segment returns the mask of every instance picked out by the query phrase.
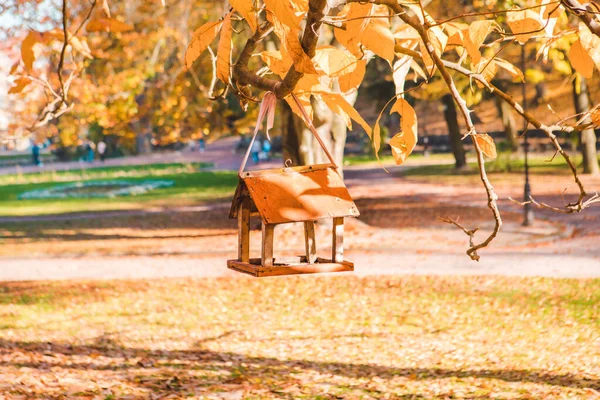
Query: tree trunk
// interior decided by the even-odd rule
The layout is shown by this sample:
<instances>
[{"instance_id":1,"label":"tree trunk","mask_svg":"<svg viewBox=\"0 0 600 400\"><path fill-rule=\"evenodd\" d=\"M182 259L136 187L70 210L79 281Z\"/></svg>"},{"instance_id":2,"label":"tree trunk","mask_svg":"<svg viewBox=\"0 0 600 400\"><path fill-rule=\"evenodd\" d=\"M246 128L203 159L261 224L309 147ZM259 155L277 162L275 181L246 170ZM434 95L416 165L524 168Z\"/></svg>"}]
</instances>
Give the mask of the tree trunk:
<instances>
[{"instance_id":1,"label":"tree trunk","mask_svg":"<svg viewBox=\"0 0 600 400\"><path fill-rule=\"evenodd\" d=\"M328 163L328 158L311 132L300 118L293 113L288 104L282 101L282 112L281 125L283 156L284 160L290 160L293 165L302 165ZM317 102L313 97L312 103L313 107L313 123L320 137L329 151L342 174L344 151L347 135L347 128L342 118L335 114L324 104ZM357 95L345 96L349 103L353 104Z\"/></svg>"},{"instance_id":2,"label":"tree trunk","mask_svg":"<svg viewBox=\"0 0 600 400\"><path fill-rule=\"evenodd\" d=\"M463 169L467 166L465 150L464 149L457 118L456 105L455 107L454 101L451 95L447 94L442 97L441 100L444 106L444 114L448 128L449 137L452 151L455 158L455 169Z\"/></svg>"},{"instance_id":3,"label":"tree trunk","mask_svg":"<svg viewBox=\"0 0 600 400\"><path fill-rule=\"evenodd\" d=\"M300 145L302 142L302 133L303 123L293 112L287 102L281 100L281 120L282 150L284 162L290 161L292 165L303 165L305 160L305 155L301 153Z\"/></svg>"},{"instance_id":4,"label":"tree trunk","mask_svg":"<svg viewBox=\"0 0 600 400\"><path fill-rule=\"evenodd\" d=\"M585 174L589 174L596 175L600 174L600 170L596 148L597 139L593 127L580 131L580 146L583 158L583 168ZM573 93L576 112L579 114L587 112L590 110L590 102L588 89L586 79L582 77L579 77L573 81ZM591 123L590 118L589 117L584 120L584 123Z\"/></svg>"},{"instance_id":5,"label":"tree trunk","mask_svg":"<svg viewBox=\"0 0 600 400\"><path fill-rule=\"evenodd\" d=\"M510 146L511 151L517 151L519 148L518 133L515 118L511 106L497 96L494 95L499 116L501 118L504 130L505 136ZM501 90L506 92L508 88L505 81L501 81L496 84Z\"/></svg>"},{"instance_id":6,"label":"tree trunk","mask_svg":"<svg viewBox=\"0 0 600 400\"><path fill-rule=\"evenodd\" d=\"M139 120L137 121L131 122L132 129L135 134L135 150L137 154L147 154L152 152L152 146L151 141L152 137L151 130L151 124Z\"/></svg>"}]
</instances>

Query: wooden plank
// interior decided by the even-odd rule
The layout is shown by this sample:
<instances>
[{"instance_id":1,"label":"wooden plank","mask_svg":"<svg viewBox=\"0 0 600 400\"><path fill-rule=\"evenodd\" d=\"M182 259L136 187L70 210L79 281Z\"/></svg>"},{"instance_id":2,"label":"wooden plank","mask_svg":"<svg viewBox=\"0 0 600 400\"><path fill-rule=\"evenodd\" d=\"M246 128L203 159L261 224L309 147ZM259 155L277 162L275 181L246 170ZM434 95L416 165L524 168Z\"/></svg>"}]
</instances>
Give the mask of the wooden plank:
<instances>
[{"instance_id":1,"label":"wooden plank","mask_svg":"<svg viewBox=\"0 0 600 400\"><path fill-rule=\"evenodd\" d=\"M305 244L306 258L308 263L314 263L316 259L316 249L315 232L314 221L304 221Z\"/></svg>"},{"instance_id":2,"label":"wooden plank","mask_svg":"<svg viewBox=\"0 0 600 400\"><path fill-rule=\"evenodd\" d=\"M262 266L269 267L273 266L273 257L274 235L274 225L270 224L263 223L262 224L262 241L261 262Z\"/></svg>"},{"instance_id":3,"label":"wooden plank","mask_svg":"<svg viewBox=\"0 0 600 400\"><path fill-rule=\"evenodd\" d=\"M240 209L238 213L238 260L242 262L249 262L250 242L250 231L249 227L250 221L250 198L244 198L240 205Z\"/></svg>"},{"instance_id":4,"label":"wooden plank","mask_svg":"<svg viewBox=\"0 0 600 400\"><path fill-rule=\"evenodd\" d=\"M240 176L244 180L249 177L254 177L267 175L280 174L284 174L298 172L302 173L303 172L321 170L325 170L328 168L335 168L332 164L328 163L324 164L319 164L290 167L272 169L249 171L250 172L245 172Z\"/></svg>"},{"instance_id":5,"label":"wooden plank","mask_svg":"<svg viewBox=\"0 0 600 400\"><path fill-rule=\"evenodd\" d=\"M332 260L335 262L342 262L344 257L343 255L344 251L344 220L343 216L338 218L333 218L332 241Z\"/></svg>"},{"instance_id":6,"label":"wooden plank","mask_svg":"<svg viewBox=\"0 0 600 400\"><path fill-rule=\"evenodd\" d=\"M227 264L229 269L251 275L255 277L260 277L279 276L305 274L341 272L350 272L354 271L354 265L350 262L335 263L329 260L319 258L317 263L309 264L308 263L288 266L277 265L270 267L266 267L247 263L243 263L236 260L229 260Z\"/></svg>"},{"instance_id":7,"label":"wooden plank","mask_svg":"<svg viewBox=\"0 0 600 400\"><path fill-rule=\"evenodd\" d=\"M359 212L342 180L341 175L333 168L329 167L324 169L314 169L301 172L296 171L276 172L261 171L261 175L242 177L253 201L263 220L269 224L276 224L292 222L311 221L327 218L350 216L359 217Z\"/></svg>"}]
</instances>

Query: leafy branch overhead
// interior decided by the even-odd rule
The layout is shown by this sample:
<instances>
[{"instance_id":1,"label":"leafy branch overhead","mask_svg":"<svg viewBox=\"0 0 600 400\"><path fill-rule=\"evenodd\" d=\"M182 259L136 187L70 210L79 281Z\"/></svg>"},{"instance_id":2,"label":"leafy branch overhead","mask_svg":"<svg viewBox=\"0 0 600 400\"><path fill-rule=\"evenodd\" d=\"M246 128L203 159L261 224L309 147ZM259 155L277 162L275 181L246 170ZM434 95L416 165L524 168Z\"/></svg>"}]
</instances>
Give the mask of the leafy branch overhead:
<instances>
[{"instance_id":1,"label":"leafy branch overhead","mask_svg":"<svg viewBox=\"0 0 600 400\"><path fill-rule=\"evenodd\" d=\"M508 95L491 83L500 68L517 80L524 80L523 72L498 55L509 46L522 46L534 40L540 49L539 55L545 60L550 49L566 43L570 48L568 55L575 71L588 79L600 69L600 37L596 29L598 12L584 12L595 5L577 6L567 1L538 0L510 8L457 16L439 22L427 12L425 3L404 3L393 0L375 0L332 4L322 0L301 0L253 2L237 0L233 6L240 19L246 19L251 32L256 32L242 48L227 80L221 79L224 84L240 96L243 103L258 99L261 91L271 91L284 100L294 91L307 110L311 111L311 97L324 102L346 121L357 120L372 139L376 154L380 149L382 140L379 122L384 109L380 114L373 129L367 126L350 104L344 101L344 96L356 91L364 76L364 65L369 59L377 56L387 61L392 71L397 95L388 102L391 112L400 114L400 132L389 141L397 165L403 163L413 150L417 141L417 117L413 108L404 98L404 84L409 73L425 87L441 78L460 110L468 130L464 136L471 136L478 156L479 171L496 225L491 235L478 244L472 242L467 254L474 260L479 260L477 250L486 246L494 239L502 224L497 204L497 197L485 171L485 157L496 158L496 149L493 139L485 133L478 133L471 118L471 112L455 84L456 75L462 75L509 103L527 122L544 131L571 168L580 192L578 202L564 205L567 212L580 211L585 208L587 195L573 164L556 139L554 131L561 130L568 132L580 128L563 121L550 127L536 120ZM215 31L203 34L199 28L185 56L188 67L216 37ZM279 49L259 52L263 66L251 60L260 42L268 38L272 41L271 30L280 43ZM340 46L318 46L318 37L331 30ZM219 44L218 59L231 59L232 47ZM228 38L233 26L220 34ZM255 19L261 25L261 29L253 29ZM568 35L560 34L567 26L571 29ZM291 106L295 113L302 117L297 107ZM197 47L196 42L203 42L203 48ZM225 75L217 70L218 77Z\"/></svg>"},{"instance_id":2,"label":"leafy branch overhead","mask_svg":"<svg viewBox=\"0 0 600 400\"><path fill-rule=\"evenodd\" d=\"M214 69L209 95L232 93L238 96L244 109L249 102L260 101L265 92L273 92L278 99L286 101L299 117L312 116L314 102L324 104L341 117L350 129L354 121L369 135L377 154L384 143L379 123L384 111L400 115L399 132L389 141L396 164L402 164L413 151L418 140L418 117L406 94L410 90L415 96L435 87L451 95L466 126L464 136L472 139L477 156L479 172L495 225L491 234L479 242L473 241L474 229L464 230L472 233L467 253L474 261L479 259L478 250L488 245L501 229L502 221L497 204L497 196L485 170L485 160L497 157L493 138L483 132L477 132L467 100L457 85L458 80L468 81L472 89L482 88L506 103L530 125L544 132L556 150L567 162L579 191L578 200L558 208L530 199L533 204L569 213L581 211L594 202L579 179L575 165L557 140L556 132L571 132L599 125L600 106L596 105L589 111L558 121L539 121L508 94L492 83L499 72L518 82L524 80L524 73L507 59L510 50L534 42L539 63L554 62L549 55L557 49L564 50L574 74L588 79L600 73L600 10L595 3L581 3L576 0L532 0L512 2L486 2L485 10L436 17L435 3L424 0L409 2L394 0L231 0L219 18L205 18L188 38L189 46L182 57L185 67L197 82L198 64L209 58ZM34 73L35 45L61 41L73 50L74 56L82 58L95 57L83 30L67 26L65 21L62 31L32 32L22 41L21 61L12 73L16 77L11 93L21 92L34 82L45 86L58 100L51 118L56 117L56 110L67 105L66 87L59 68L60 85L58 89ZM366 64L375 57L383 59L390 69L397 92L381 111L374 126L370 126L346 99L357 91L365 76ZM117 35L137 27L111 12L108 2L103 0L102 11L91 11L84 20L87 32L99 33L107 31ZM334 45L324 45L320 39L325 37ZM416 81L406 89L407 78ZM290 100L293 92L298 102Z\"/></svg>"}]
</instances>

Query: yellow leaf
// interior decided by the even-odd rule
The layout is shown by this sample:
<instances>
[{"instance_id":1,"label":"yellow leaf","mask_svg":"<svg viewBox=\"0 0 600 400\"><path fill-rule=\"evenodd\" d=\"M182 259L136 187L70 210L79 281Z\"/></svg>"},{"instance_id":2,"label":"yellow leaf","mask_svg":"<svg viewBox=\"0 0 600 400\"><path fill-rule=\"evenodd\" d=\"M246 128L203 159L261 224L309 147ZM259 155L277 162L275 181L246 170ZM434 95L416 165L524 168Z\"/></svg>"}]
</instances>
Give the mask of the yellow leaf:
<instances>
[{"instance_id":1,"label":"yellow leaf","mask_svg":"<svg viewBox=\"0 0 600 400\"><path fill-rule=\"evenodd\" d=\"M35 60L35 56L33 48L35 44L39 42L42 36L38 32L34 31L30 31L23 41L21 45L21 57L27 70L31 70Z\"/></svg>"},{"instance_id":2,"label":"yellow leaf","mask_svg":"<svg viewBox=\"0 0 600 400\"><path fill-rule=\"evenodd\" d=\"M294 67L295 67L296 71L308 74L317 74L317 72L312 61L304 51L300 43L298 36L288 26L283 24L276 18L272 18L275 33L280 39L282 43L282 46L286 53L292 58Z\"/></svg>"},{"instance_id":3,"label":"yellow leaf","mask_svg":"<svg viewBox=\"0 0 600 400\"><path fill-rule=\"evenodd\" d=\"M351 91L358 89L364 78L366 70L366 66L367 62L363 59L364 60L356 60L356 68L352 72L339 76L338 81L341 91L345 93Z\"/></svg>"},{"instance_id":4,"label":"yellow leaf","mask_svg":"<svg viewBox=\"0 0 600 400\"><path fill-rule=\"evenodd\" d=\"M593 75L594 67L594 61L587 51L583 47L580 40L578 38L571 46L569 50L568 55L571 64L577 72L587 79L591 79Z\"/></svg>"},{"instance_id":5,"label":"yellow leaf","mask_svg":"<svg viewBox=\"0 0 600 400\"><path fill-rule=\"evenodd\" d=\"M313 110L312 105L310 101L310 94L306 93L302 94L295 94L307 115L312 119L313 117ZM298 106L290 95L284 98L288 104L293 112L304 121L304 116ZM308 125L308 121L304 122Z\"/></svg>"},{"instance_id":6,"label":"yellow leaf","mask_svg":"<svg viewBox=\"0 0 600 400\"><path fill-rule=\"evenodd\" d=\"M524 76L522 71L511 63L503 59L499 58L495 58L494 60L497 66L504 69L514 78L516 78L520 80L520 81L524 81Z\"/></svg>"},{"instance_id":7,"label":"yellow leaf","mask_svg":"<svg viewBox=\"0 0 600 400\"><path fill-rule=\"evenodd\" d=\"M111 17L110 9L108 4L108 0L103 0L102 3L102 7L107 17Z\"/></svg>"},{"instance_id":8,"label":"yellow leaf","mask_svg":"<svg viewBox=\"0 0 600 400\"><path fill-rule=\"evenodd\" d=\"M323 88L319 79L319 77L313 74L305 74L298 82L296 85L296 91L301 92L311 93L317 91L323 91Z\"/></svg>"},{"instance_id":9,"label":"yellow leaf","mask_svg":"<svg viewBox=\"0 0 600 400\"><path fill-rule=\"evenodd\" d=\"M316 54L313 60L325 74L331 77L334 77L350 73L356 68L356 58L345 51L332 46L322 46L316 49Z\"/></svg>"},{"instance_id":10,"label":"yellow leaf","mask_svg":"<svg viewBox=\"0 0 600 400\"><path fill-rule=\"evenodd\" d=\"M390 141L393 156L397 165L401 165L412 152L413 151L418 139L417 124L417 116L412 106L403 98L398 98L390 110L390 114L396 112L400 114L401 118L401 132L395 135Z\"/></svg>"},{"instance_id":11,"label":"yellow leaf","mask_svg":"<svg viewBox=\"0 0 600 400\"><path fill-rule=\"evenodd\" d=\"M228 13L226 17L224 18L221 30L220 39L218 44L218 48L216 70L217 77L226 84L229 84L231 63L232 45L232 40L231 13Z\"/></svg>"},{"instance_id":12,"label":"yellow leaf","mask_svg":"<svg viewBox=\"0 0 600 400\"><path fill-rule=\"evenodd\" d=\"M394 62L393 66L393 70L392 77L394 82L396 95L400 95L404 92L405 80L408 73L411 65L412 57L408 56L403 56Z\"/></svg>"},{"instance_id":13,"label":"yellow leaf","mask_svg":"<svg viewBox=\"0 0 600 400\"><path fill-rule=\"evenodd\" d=\"M206 23L196 30L188 47L185 54L185 63L187 68L191 67L193 63L208 46L210 45L217 35L222 27L223 21L214 21Z\"/></svg>"},{"instance_id":14,"label":"yellow leaf","mask_svg":"<svg viewBox=\"0 0 600 400\"><path fill-rule=\"evenodd\" d=\"M85 39L81 39L81 41L78 37L74 36L69 37L69 42L73 48L74 49L80 53L85 57L91 59L93 58L91 54L91 51Z\"/></svg>"},{"instance_id":15,"label":"yellow leaf","mask_svg":"<svg viewBox=\"0 0 600 400\"><path fill-rule=\"evenodd\" d=\"M274 15L276 19L297 34L300 29L300 23L304 15L308 10L308 1L284 0L264 0L265 8Z\"/></svg>"},{"instance_id":16,"label":"yellow leaf","mask_svg":"<svg viewBox=\"0 0 600 400\"><path fill-rule=\"evenodd\" d=\"M12 86L8 92L9 94L13 94L20 93L25 87L31 83L31 79L24 77L23 77L16 79L14 82L14 86Z\"/></svg>"},{"instance_id":17,"label":"yellow leaf","mask_svg":"<svg viewBox=\"0 0 600 400\"><path fill-rule=\"evenodd\" d=\"M411 59L411 67L415 73L425 80L427 80L429 79L425 73L422 69L420 65L413 59L412 61Z\"/></svg>"},{"instance_id":18,"label":"yellow leaf","mask_svg":"<svg viewBox=\"0 0 600 400\"><path fill-rule=\"evenodd\" d=\"M394 51L395 45L394 37L390 30L388 20L373 18L370 19L360 40L365 47L387 61L391 64L393 62L395 53Z\"/></svg>"},{"instance_id":19,"label":"yellow leaf","mask_svg":"<svg viewBox=\"0 0 600 400\"><path fill-rule=\"evenodd\" d=\"M257 16L253 6L253 0L230 0L230 3L234 10L238 12L246 21L250 27L253 32L256 32L258 24L257 20Z\"/></svg>"},{"instance_id":20,"label":"yellow leaf","mask_svg":"<svg viewBox=\"0 0 600 400\"><path fill-rule=\"evenodd\" d=\"M292 64L292 60L288 57L284 59L280 51L264 51L260 53L261 58L269 68L272 72L282 77L287 73Z\"/></svg>"},{"instance_id":21,"label":"yellow leaf","mask_svg":"<svg viewBox=\"0 0 600 400\"><path fill-rule=\"evenodd\" d=\"M580 23L579 30L579 36L581 43L582 47L586 50L594 62L596 67L600 72L600 38L591 32L585 24Z\"/></svg>"},{"instance_id":22,"label":"yellow leaf","mask_svg":"<svg viewBox=\"0 0 600 400\"><path fill-rule=\"evenodd\" d=\"M465 23L455 22L451 22L449 23L443 24L443 27L448 33L449 38L448 39L447 45L451 45L464 46L464 35L469 29L469 25Z\"/></svg>"},{"instance_id":23,"label":"yellow leaf","mask_svg":"<svg viewBox=\"0 0 600 400\"><path fill-rule=\"evenodd\" d=\"M596 127L600 127L600 108L596 108L596 109L590 112L590 117L592 121L592 122Z\"/></svg>"},{"instance_id":24,"label":"yellow leaf","mask_svg":"<svg viewBox=\"0 0 600 400\"><path fill-rule=\"evenodd\" d=\"M345 98L339 93L335 93L319 92L318 94L323 100L331 109L335 113L343 117L347 116L361 125L370 137L371 135L372 129L366 121L365 121L351 104L347 102ZM352 130L351 124L347 127Z\"/></svg>"},{"instance_id":25,"label":"yellow leaf","mask_svg":"<svg viewBox=\"0 0 600 400\"><path fill-rule=\"evenodd\" d=\"M350 5L346 5L340 14L347 20L345 29L334 28L334 33L337 40L343 46L352 54L357 57L362 57L363 53L359 45L364 32L369 22L368 16L372 14L373 6L369 4L351 3Z\"/></svg>"},{"instance_id":26,"label":"yellow leaf","mask_svg":"<svg viewBox=\"0 0 600 400\"><path fill-rule=\"evenodd\" d=\"M516 10L507 13L507 22L511 30L519 43L523 44L529 40L534 35L540 31L543 27L539 14L531 9L526 9L524 10Z\"/></svg>"},{"instance_id":27,"label":"yellow leaf","mask_svg":"<svg viewBox=\"0 0 600 400\"><path fill-rule=\"evenodd\" d=\"M10 70L9 75L13 75L17 70L19 66L19 62L17 62L19 61L15 62L12 66Z\"/></svg>"},{"instance_id":28,"label":"yellow leaf","mask_svg":"<svg viewBox=\"0 0 600 400\"><path fill-rule=\"evenodd\" d=\"M86 26L86 30L89 32L98 32L103 31L116 33L129 31L133 29L133 26L113 18L95 18L90 20Z\"/></svg>"},{"instance_id":29,"label":"yellow leaf","mask_svg":"<svg viewBox=\"0 0 600 400\"><path fill-rule=\"evenodd\" d=\"M490 60L486 58L482 58L480 62L477 66L477 72L481 74L486 81L489 82L493 79L497 72L497 66L494 60ZM484 86L479 82L477 82L480 87Z\"/></svg>"},{"instance_id":30,"label":"yellow leaf","mask_svg":"<svg viewBox=\"0 0 600 400\"><path fill-rule=\"evenodd\" d=\"M488 35L492 30L494 22L489 20L484 20L480 21L475 21L469 25L468 31L469 37L472 43L479 47L483 44Z\"/></svg>"},{"instance_id":31,"label":"yellow leaf","mask_svg":"<svg viewBox=\"0 0 600 400\"><path fill-rule=\"evenodd\" d=\"M381 146L381 131L379 122L380 120L380 116L376 121L375 125L372 132L372 136L374 151L378 162L381 164L380 158L379 157L379 153Z\"/></svg>"},{"instance_id":32,"label":"yellow leaf","mask_svg":"<svg viewBox=\"0 0 600 400\"><path fill-rule=\"evenodd\" d=\"M479 49L491 31L493 26L493 21L483 20L485 21L476 21L471 24L466 32L463 32L464 37L463 44L474 64L478 64L481 59L481 54Z\"/></svg>"},{"instance_id":33,"label":"yellow leaf","mask_svg":"<svg viewBox=\"0 0 600 400\"><path fill-rule=\"evenodd\" d=\"M401 25L397 27L393 35L394 37L404 45L407 43L411 43L415 45L419 41L420 37L417 31L413 28L407 25ZM413 47L409 47L412 49Z\"/></svg>"},{"instance_id":34,"label":"yellow leaf","mask_svg":"<svg viewBox=\"0 0 600 400\"><path fill-rule=\"evenodd\" d=\"M483 153L483 154L494 160L497 156L496 147L492 137L487 134L473 134L474 140L476 144Z\"/></svg>"}]
</instances>

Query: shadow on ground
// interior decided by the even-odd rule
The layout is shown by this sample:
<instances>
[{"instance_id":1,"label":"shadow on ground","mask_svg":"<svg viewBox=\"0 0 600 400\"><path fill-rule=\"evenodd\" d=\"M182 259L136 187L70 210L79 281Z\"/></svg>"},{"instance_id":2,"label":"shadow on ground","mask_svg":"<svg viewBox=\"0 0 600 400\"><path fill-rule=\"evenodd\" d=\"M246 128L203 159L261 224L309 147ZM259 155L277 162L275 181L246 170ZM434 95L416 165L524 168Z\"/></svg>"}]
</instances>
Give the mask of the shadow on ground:
<instances>
[{"instance_id":1,"label":"shadow on ground","mask_svg":"<svg viewBox=\"0 0 600 400\"><path fill-rule=\"evenodd\" d=\"M28 368L40 373L61 370L102 370L119 372L113 379L123 379L127 385L150 390L156 395L182 394L191 388L198 390L207 389L216 385L237 385L241 387L266 377L269 389L275 393L287 385L298 384L295 374L310 371L321 374L362 380L372 378L387 380L405 378L414 381L479 378L508 382L529 383L579 389L600 390L600 381L587 379L571 374L557 374L536 370L411 368L337 362L323 362L308 360L283 360L267 357L255 357L229 352L216 352L202 348L204 343L238 333L230 331L216 337L197 342L198 350L150 350L123 347L109 337L102 336L89 346L55 343L0 340L0 351L4 360L0 362L1 367ZM6 356L13 352L26 353L26 359L6 361ZM373 388L367 385L354 385L352 389L372 392ZM219 371L219 375L209 378L203 377L201 371L209 372Z\"/></svg>"}]
</instances>

